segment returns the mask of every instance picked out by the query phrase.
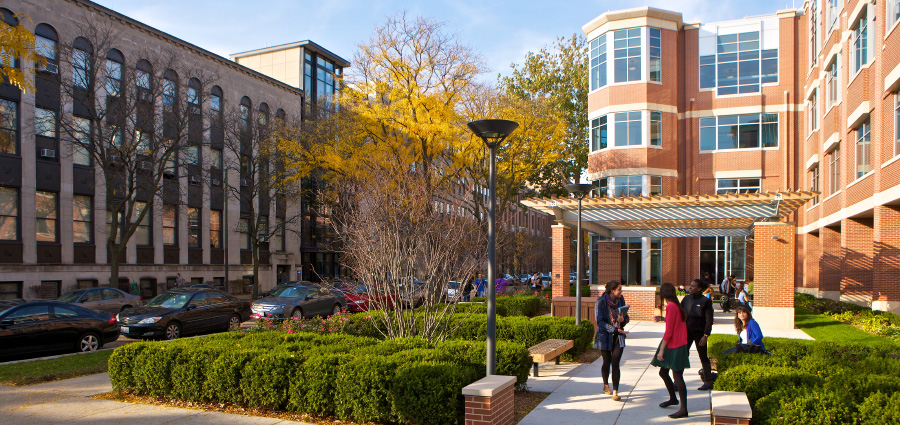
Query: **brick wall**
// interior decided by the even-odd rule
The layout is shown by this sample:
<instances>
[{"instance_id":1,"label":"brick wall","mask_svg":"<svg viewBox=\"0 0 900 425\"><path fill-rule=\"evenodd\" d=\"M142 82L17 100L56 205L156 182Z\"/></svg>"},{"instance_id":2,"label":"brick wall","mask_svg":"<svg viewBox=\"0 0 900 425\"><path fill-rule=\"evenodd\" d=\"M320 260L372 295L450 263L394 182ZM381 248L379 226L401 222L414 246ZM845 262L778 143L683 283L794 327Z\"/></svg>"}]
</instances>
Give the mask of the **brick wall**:
<instances>
[{"instance_id":1,"label":"brick wall","mask_svg":"<svg viewBox=\"0 0 900 425\"><path fill-rule=\"evenodd\" d=\"M512 425L514 422L514 387L511 385L491 396L481 396L465 395L465 425Z\"/></svg>"},{"instance_id":2,"label":"brick wall","mask_svg":"<svg viewBox=\"0 0 900 425\"><path fill-rule=\"evenodd\" d=\"M805 268L803 276L802 287L819 289L819 267L821 255L821 243L818 233L808 233L801 236L805 239L804 247L804 266Z\"/></svg>"},{"instance_id":3,"label":"brick wall","mask_svg":"<svg viewBox=\"0 0 900 425\"><path fill-rule=\"evenodd\" d=\"M623 296L626 302L630 307L628 313L630 319L636 321L652 321L655 315L659 314L657 310L657 297L656 295L657 287L626 287L623 287Z\"/></svg>"},{"instance_id":4,"label":"brick wall","mask_svg":"<svg viewBox=\"0 0 900 425\"><path fill-rule=\"evenodd\" d=\"M552 297L568 296L569 278L571 271L571 229L562 225L554 225L552 228Z\"/></svg>"},{"instance_id":5,"label":"brick wall","mask_svg":"<svg viewBox=\"0 0 900 425\"><path fill-rule=\"evenodd\" d=\"M597 284L603 286L610 281L614 280L617 281L621 280L621 242L617 241L600 241L598 244L597 258L598 256Z\"/></svg>"},{"instance_id":6,"label":"brick wall","mask_svg":"<svg viewBox=\"0 0 900 425\"><path fill-rule=\"evenodd\" d=\"M791 223L780 223L764 224L760 223L755 226L754 232L755 248L754 307L780 307L793 308L794 276L795 226Z\"/></svg>"},{"instance_id":7,"label":"brick wall","mask_svg":"<svg viewBox=\"0 0 900 425\"><path fill-rule=\"evenodd\" d=\"M841 294L857 297L867 297L871 295L872 289L873 267L873 220L869 217L859 219L843 219L841 236L842 244Z\"/></svg>"},{"instance_id":8,"label":"brick wall","mask_svg":"<svg viewBox=\"0 0 900 425\"><path fill-rule=\"evenodd\" d=\"M900 207L892 206L876 206L874 213L875 228L874 233L874 260L873 301L900 301L900 250Z\"/></svg>"},{"instance_id":9,"label":"brick wall","mask_svg":"<svg viewBox=\"0 0 900 425\"><path fill-rule=\"evenodd\" d=\"M841 243L841 227L824 227L820 229L820 235L819 239L820 243L819 280L818 291L839 291L841 283L841 270L842 266Z\"/></svg>"}]
</instances>

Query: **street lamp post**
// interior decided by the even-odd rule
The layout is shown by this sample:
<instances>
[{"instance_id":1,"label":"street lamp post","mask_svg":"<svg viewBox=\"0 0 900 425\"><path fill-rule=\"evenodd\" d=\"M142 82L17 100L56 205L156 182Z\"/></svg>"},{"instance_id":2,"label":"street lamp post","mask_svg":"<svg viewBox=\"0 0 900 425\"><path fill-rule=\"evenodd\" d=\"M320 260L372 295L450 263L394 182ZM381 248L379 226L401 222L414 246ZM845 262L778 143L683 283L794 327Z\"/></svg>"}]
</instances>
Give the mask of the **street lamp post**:
<instances>
[{"instance_id":1,"label":"street lamp post","mask_svg":"<svg viewBox=\"0 0 900 425\"><path fill-rule=\"evenodd\" d=\"M593 189L593 185L589 184L576 184L565 185L566 190L577 197L578 201L577 241L576 280L576 291L575 314L576 325L580 325L581 321L581 287L583 270L582 257L583 242L582 237L582 200Z\"/></svg>"},{"instance_id":2,"label":"street lamp post","mask_svg":"<svg viewBox=\"0 0 900 425\"><path fill-rule=\"evenodd\" d=\"M488 286L487 302L486 359L486 375L494 375L496 370L496 338L495 334L496 324L495 283L495 210L496 205L495 194L495 159L497 146L518 127L518 123L508 120L489 119L469 122L467 126L474 134L482 139L490 150L489 169L489 199L490 197L488 216L488 268L487 272Z\"/></svg>"}]
</instances>

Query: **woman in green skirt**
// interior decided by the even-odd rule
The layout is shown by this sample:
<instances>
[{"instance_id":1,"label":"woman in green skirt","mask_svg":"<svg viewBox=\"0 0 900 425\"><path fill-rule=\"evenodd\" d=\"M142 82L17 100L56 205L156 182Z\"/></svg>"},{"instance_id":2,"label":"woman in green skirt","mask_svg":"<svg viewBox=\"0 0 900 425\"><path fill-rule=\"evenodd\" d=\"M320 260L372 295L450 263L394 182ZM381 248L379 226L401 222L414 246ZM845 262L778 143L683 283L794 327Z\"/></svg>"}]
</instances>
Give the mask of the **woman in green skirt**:
<instances>
[{"instance_id":1,"label":"woman in green skirt","mask_svg":"<svg viewBox=\"0 0 900 425\"><path fill-rule=\"evenodd\" d=\"M680 398L680 410L668 416L672 418L682 418L688 416L687 405L686 388L683 377L683 371L690 367L688 355L687 334L685 322L685 314L676 296L676 289L672 283L663 283L660 288L660 295L666 302L666 322L665 333L655 356L650 364L661 368L659 374L663 380L671 398L659 405L663 408L678 404ZM674 384L669 375L670 369L674 378ZM676 399L676 386L679 394Z\"/></svg>"}]
</instances>

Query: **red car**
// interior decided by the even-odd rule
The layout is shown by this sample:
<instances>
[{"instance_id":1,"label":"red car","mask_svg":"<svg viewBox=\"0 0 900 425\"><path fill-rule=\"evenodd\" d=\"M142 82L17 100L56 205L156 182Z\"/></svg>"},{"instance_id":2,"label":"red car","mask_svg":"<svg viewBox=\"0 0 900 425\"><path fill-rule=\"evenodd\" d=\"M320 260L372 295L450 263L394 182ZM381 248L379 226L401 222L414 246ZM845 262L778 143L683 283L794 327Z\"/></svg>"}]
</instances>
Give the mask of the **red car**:
<instances>
[{"instance_id":1,"label":"red car","mask_svg":"<svg viewBox=\"0 0 900 425\"><path fill-rule=\"evenodd\" d=\"M347 304L347 310L354 312L359 312L382 308L394 309L393 297L389 297L385 295L375 296L377 301L371 301L373 295L369 293L368 285L360 284L355 286L341 290L343 291Z\"/></svg>"}]
</instances>

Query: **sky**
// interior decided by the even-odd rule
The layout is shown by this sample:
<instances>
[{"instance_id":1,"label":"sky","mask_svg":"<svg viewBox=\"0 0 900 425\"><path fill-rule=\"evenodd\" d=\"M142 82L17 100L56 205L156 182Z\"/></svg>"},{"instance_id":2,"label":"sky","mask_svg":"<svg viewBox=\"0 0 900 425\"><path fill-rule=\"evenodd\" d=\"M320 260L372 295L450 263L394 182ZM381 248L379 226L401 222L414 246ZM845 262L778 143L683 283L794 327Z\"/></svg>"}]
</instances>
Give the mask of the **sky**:
<instances>
[{"instance_id":1,"label":"sky","mask_svg":"<svg viewBox=\"0 0 900 425\"><path fill-rule=\"evenodd\" d=\"M484 58L490 70L481 78L486 82L496 80L498 74L509 75L511 63L522 63L526 53L552 44L556 37L583 34L580 27L606 11L648 6L681 12L685 21L715 22L771 13L788 8L802 7L802 2L763 0L750 2L745 0L653 0L644 2L628 0L611 1L587 0L530 1L494 0L442 0L418 1L386 0L320 0L315 2L304 0L93 0L104 6L226 58L231 54L309 39L352 63L358 44L368 41L375 27L383 24L387 17L406 11L408 15L428 17L444 23L447 32L456 34L462 42Z\"/></svg>"}]
</instances>

